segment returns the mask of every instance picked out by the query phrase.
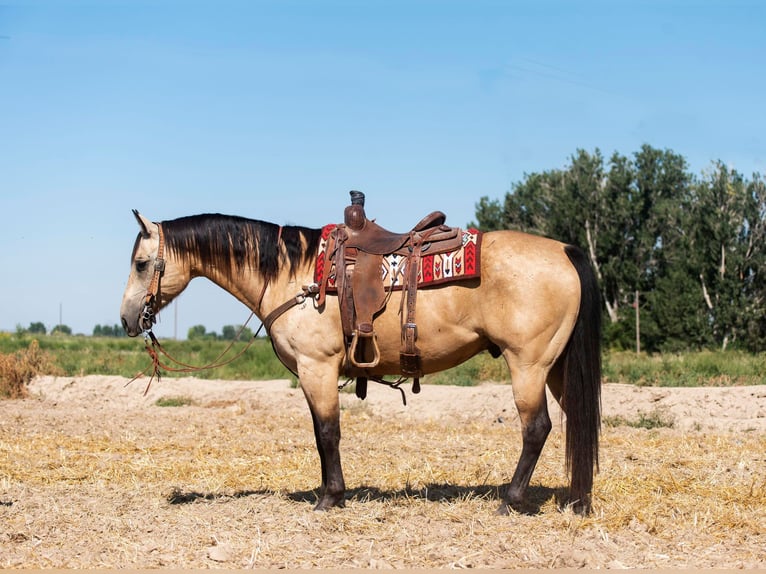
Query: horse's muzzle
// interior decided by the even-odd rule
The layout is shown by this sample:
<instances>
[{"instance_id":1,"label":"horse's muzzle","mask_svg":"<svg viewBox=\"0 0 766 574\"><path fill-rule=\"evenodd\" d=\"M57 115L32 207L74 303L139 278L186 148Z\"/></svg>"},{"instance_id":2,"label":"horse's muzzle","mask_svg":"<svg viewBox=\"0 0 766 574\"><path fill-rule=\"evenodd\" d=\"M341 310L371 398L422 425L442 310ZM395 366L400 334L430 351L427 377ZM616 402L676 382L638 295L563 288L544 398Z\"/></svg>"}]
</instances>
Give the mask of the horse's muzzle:
<instances>
[{"instance_id":1,"label":"horse's muzzle","mask_svg":"<svg viewBox=\"0 0 766 574\"><path fill-rule=\"evenodd\" d=\"M138 320L131 324L131 322L123 315L121 318L121 322L124 330L129 337L136 337L142 332L149 331L156 322L156 316L152 308L146 305L139 315Z\"/></svg>"},{"instance_id":2,"label":"horse's muzzle","mask_svg":"<svg viewBox=\"0 0 766 574\"><path fill-rule=\"evenodd\" d=\"M134 332L131 328L125 316L121 316L121 322L124 330L128 336L133 337L137 336L139 333L137 329Z\"/></svg>"}]
</instances>

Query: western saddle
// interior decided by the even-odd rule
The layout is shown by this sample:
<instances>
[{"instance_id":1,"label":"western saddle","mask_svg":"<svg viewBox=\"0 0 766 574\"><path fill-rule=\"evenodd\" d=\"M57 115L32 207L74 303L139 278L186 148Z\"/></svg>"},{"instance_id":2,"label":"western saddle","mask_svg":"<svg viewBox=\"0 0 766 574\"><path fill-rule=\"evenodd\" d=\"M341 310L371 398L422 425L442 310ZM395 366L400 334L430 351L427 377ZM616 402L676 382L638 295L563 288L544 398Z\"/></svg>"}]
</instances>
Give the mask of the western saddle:
<instances>
[{"instance_id":1,"label":"western saddle","mask_svg":"<svg viewBox=\"0 0 766 574\"><path fill-rule=\"evenodd\" d=\"M329 276L333 265L346 347L345 375L350 378L356 377L356 395L365 399L368 378L394 386L398 386L370 375L370 370L379 365L380 351L373 320L385 307L394 289L401 288L402 296L400 307L401 327L400 373L386 373L402 375L399 383L408 378L413 378L413 392L418 393L420 389L419 378L423 375L420 352L416 344L418 336L415 314L420 258L426 254L436 254L457 250L462 244L462 234L459 229L445 226L445 213L434 211L418 222L409 232L397 233L386 230L374 221L367 219L364 208L364 193L351 190L351 204L345 208L343 224L337 225L329 237L325 251L327 260L323 277L319 287L319 305L324 301ZM402 278L392 277L390 285L385 286L382 270L383 257L392 254L400 255L404 261Z\"/></svg>"}]
</instances>

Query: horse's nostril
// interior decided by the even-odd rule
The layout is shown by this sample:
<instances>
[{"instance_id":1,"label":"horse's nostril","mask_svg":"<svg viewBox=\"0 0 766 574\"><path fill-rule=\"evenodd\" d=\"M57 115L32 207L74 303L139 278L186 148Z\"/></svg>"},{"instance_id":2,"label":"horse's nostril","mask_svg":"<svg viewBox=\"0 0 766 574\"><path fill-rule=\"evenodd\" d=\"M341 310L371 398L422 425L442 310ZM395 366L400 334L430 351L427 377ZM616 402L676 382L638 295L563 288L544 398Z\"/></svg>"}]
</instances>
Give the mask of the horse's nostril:
<instances>
[{"instance_id":1,"label":"horse's nostril","mask_svg":"<svg viewBox=\"0 0 766 574\"><path fill-rule=\"evenodd\" d=\"M128 325L127 320L124 316L120 318L122 319L121 320L123 328L127 333L128 329Z\"/></svg>"}]
</instances>

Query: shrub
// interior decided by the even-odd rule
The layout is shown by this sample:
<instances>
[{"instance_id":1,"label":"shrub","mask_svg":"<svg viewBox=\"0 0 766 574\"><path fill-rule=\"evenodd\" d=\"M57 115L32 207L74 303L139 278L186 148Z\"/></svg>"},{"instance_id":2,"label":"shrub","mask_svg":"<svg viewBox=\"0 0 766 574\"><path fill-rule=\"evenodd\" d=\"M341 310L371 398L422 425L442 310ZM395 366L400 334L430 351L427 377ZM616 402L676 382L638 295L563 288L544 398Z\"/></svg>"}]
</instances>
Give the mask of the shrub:
<instances>
[{"instance_id":1,"label":"shrub","mask_svg":"<svg viewBox=\"0 0 766 574\"><path fill-rule=\"evenodd\" d=\"M55 373L56 370L48 354L40 349L37 339L31 341L27 348L8 354L0 354L0 397L17 398L27 396L27 385L36 375Z\"/></svg>"}]
</instances>

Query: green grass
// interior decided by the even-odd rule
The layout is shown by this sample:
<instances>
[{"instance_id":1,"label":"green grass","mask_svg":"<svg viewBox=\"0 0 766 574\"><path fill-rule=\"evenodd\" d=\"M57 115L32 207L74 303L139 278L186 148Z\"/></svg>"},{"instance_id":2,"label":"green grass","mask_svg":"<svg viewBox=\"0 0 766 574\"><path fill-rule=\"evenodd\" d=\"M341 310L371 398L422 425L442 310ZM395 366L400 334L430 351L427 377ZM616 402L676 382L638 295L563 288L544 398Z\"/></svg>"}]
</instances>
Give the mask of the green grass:
<instances>
[{"instance_id":1,"label":"green grass","mask_svg":"<svg viewBox=\"0 0 766 574\"><path fill-rule=\"evenodd\" d=\"M46 352L62 375L77 376L92 374L104 374L131 377L148 369L147 373L151 373L152 360L145 347L143 339L87 337L83 336L24 336L0 334L0 354L13 353L27 348L33 340L37 340L42 351ZM261 338L256 340L242 355L230 363L213 369L190 372L186 371L174 371L170 368L186 369L161 355L159 359L169 367L162 369L162 375L167 377L182 376L193 376L208 379L245 380L289 379L294 377L276 358L269 341ZM160 342L170 356L182 363L195 366L207 365L219 358L229 344L225 341L210 341L206 340L188 341L164 340ZM222 360L227 361L245 348L247 342L237 342Z\"/></svg>"},{"instance_id":2,"label":"green grass","mask_svg":"<svg viewBox=\"0 0 766 574\"><path fill-rule=\"evenodd\" d=\"M155 402L155 406L162 407L174 407L189 406L194 404L194 402L191 398L187 397L179 396L169 396L167 397L162 397L158 398Z\"/></svg>"},{"instance_id":3,"label":"green grass","mask_svg":"<svg viewBox=\"0 0 766 574\"><path fill-rule=\"evenodd\" d=\"M487 351L477 355L464 363L446 371L425 376L422 382L430 384L443 384L459 386L472 386L482 382L490 381L497 382L509 382L510 378L504 359L494 359Z\"/></svg>"},{"instance_id":4,"label":"green grass","mask_svg":"<svg viewBox=\"0 0 766 574\"><path fill-rule=\"evenodd\" d=\"M737 351L701 351L696 352L650 355L622 352L607 353L604 357L604 381L633 384L641 386L690 387L697 386L725 386L766 384L766 353L753 354Z\"/></svg>"},{"instance_id":5,"label":"green grass","mask_svg":"<svg viewBox=\"0 0 766 574\"><path fill-rule=\"evenodd\" d=\"M603 381L649 386L721 386L766 384L766 353L752 354L735 351L704 351L675 354L641 355L628 352L608 352L604 354ZM0 354L13 355L29 348L32 341L36 341L58 374L73 376L104 374L131 377L150 368L151 362L142 339L52 335L36 336L0 333ZM295 384L295 378L277 359L268 340L260 337L238 358L231 363L214 369L190 372L177 372L167 369L161 370L164 377L189 376L211 379L247 380L290 379ZM423 383L468 386L487 381L510 382L503 359L494 359L487 353L481 353L463 364L444 372L425 376ZM162 340L162 344L170 355L183 363L198 366L206 365L216 360L229 344L225 341L198 340L186 341ZM235 344L225 358L233 357L245 347L245 341ZM162 362L171 363L168 359L162 357Z\"/></svg>"},{"instance_id":6,"label":"green grass","mask_svg":"<svg viewBox=\"0 0 766 574\"><path fill-rule=\"evenodd\" d=\"M633 419L629 419L620 415L604 417L603 421L604 425L610 427L627 426L635 428L653 429L660 428L672 428L674 425L674 418L669 413L656 409L648 413L641 411L637 412L637 418Z\"/></svg>"}]
</instances>

